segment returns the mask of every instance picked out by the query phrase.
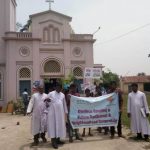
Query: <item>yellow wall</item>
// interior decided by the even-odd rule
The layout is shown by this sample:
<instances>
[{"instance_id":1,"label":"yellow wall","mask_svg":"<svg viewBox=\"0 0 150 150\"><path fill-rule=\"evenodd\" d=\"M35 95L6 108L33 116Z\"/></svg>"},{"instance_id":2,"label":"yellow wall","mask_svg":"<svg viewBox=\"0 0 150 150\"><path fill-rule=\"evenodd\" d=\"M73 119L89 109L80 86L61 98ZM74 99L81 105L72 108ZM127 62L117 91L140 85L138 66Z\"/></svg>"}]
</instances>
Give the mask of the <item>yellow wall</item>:
<instances>
[{"instance_id":1,"label":"yellow wall","mask_svg":"<svg viewBox=\"0 0 150 150\"><path fill-rule=\"evenodd\" d=\"M129 85L132 85L130 83L128 84L121 83L121 89L124 93L128 93L129 91L128 92L129 88L128 90ZM138 88L140 91L144 91L144 84L142 83L136 83L138 84Z\"/></svg>"}]
</instances>

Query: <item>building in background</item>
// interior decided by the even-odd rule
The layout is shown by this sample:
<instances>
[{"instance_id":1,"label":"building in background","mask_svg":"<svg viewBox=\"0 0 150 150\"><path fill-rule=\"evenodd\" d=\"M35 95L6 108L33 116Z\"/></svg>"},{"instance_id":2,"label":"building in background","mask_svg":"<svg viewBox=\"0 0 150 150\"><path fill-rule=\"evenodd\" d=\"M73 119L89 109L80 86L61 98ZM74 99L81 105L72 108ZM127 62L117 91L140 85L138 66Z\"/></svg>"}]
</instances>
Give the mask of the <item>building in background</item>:
<instances>
[{"instance_id":1,"label":"building in background","mask_svg":"<svg viewBox=\"0 0 150 150\"><path fill-rule=\"evenodd\" d=\"M150 92L150 76L146 76L147 75L143 76L125 76L120 78L120 83L121 89L122 89L124 93L128 93L131 92L131 84L133 83L137 83L138 85L139 90L145 92Z\"/></svg>"},{"instance_id":2,"label":"building in background","mask_svg":"<svg viewBox=\"0 0 150 150\"><path fill-rule=\"evenodd\" d=\"M16 7L17 5L16 0L0 0L0 105L5 105L9 101L18 99L21 95L22 91L27 88L30 95L33 81L43 79L49 81L49 85L54 86L60 78L67 78L68 74L72 74L76 77L78 84L83 82L84 67L94 67L93 52L93 44L95 41L92 34L75 34L72 29L70 25L72 18L63 14L56 12L51 10L31 15L30 18L32 23L30 27L30 32L16 32ZM102 68L102 64L98 66Z\"/></svg>"}]
</instances>

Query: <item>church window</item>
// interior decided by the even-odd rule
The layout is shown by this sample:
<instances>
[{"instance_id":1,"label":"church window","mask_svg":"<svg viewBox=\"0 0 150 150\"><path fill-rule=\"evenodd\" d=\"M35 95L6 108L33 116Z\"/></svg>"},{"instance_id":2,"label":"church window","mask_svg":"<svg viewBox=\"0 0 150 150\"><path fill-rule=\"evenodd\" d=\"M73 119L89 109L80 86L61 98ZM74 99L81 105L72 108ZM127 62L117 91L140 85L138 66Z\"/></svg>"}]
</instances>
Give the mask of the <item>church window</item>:
<instances>
[{"instance_id":1,"label":"church window","mask_svg":"<svg viewBox=\"0 0 150 150\"><path fill-rule=\"evenodd\" d=\"M60 41L60 34L59 29L55 28L57 29L54 29L54 43L59 43Z\"/></svg>"},{"instance_id":2,"label":"church window","mask_svg":"<svg viewBox=\"0 0 150 150\"><path fill-rule=\"evenodd\" d=\"M25 88L26 90L27 88L27 90L30 96L31 92L31 80L32 82L31 70L29 68L25 67L24 67L20 69L19 72L19 96L22 96L22 94Z\"/></svg>"},{"instance_id":3,"label":"church window","mask_svg":"<svg viewBox=\"0 0 150 150\"><path fill-rule=\"evenodd\" d=\"M59 29L54 27L53 25L49 25L49 26L44 28L43 31L43 42L46 43L60 43L60 33Z\"/></svg>"},{"instance_id":4,"label":"church window","mask_svg":"<svg viewBox=\"0 0 150 150\"><path fill-rule=\"evenodd\" d=\"M83 77L83 71L81 67L75 67L73 70L73 75L76 77Z\"/></svg>"},{"instance_id":5,"label":"church window","mask_svg":"<svg viewBox=\"0 0 150 150\"><path fill-rule=\"evenodd\" d=\"M60 64L56 61L55 60L51 60L47 62L46 63L44 67L44 72L47 73L60 73L61 72L61 68Z\"/></svg>"},{"instance_id":6,"label":"church window","mask_svg":"<svg viewBox=\"0 0 150 150\"><path fill-rule=\"evenodd\" d=\"M44 28L43 33L43 42L48 43L49 41L49 30L46 28Z\"/></svg>"},{"instance_id":7,"label":"church window","mask_svg":"<svg viewBox=\"0 0 150 150\"><path fill-rule=\"evenodd\" d=\"M31 73L29 69L27 68L22 68L20 71L20 78L30 78L31 77Z\"/></svg>"},{"instance_id":8,"label":"church window","mask_svg":"<svg viewBox=\"0 0 150 150\"><path fill-rule=\"evenodd\" d=\"M49 31L50 43L53 43L53 26L51 24L49 27Z\"/></svg>"}]
</instances>

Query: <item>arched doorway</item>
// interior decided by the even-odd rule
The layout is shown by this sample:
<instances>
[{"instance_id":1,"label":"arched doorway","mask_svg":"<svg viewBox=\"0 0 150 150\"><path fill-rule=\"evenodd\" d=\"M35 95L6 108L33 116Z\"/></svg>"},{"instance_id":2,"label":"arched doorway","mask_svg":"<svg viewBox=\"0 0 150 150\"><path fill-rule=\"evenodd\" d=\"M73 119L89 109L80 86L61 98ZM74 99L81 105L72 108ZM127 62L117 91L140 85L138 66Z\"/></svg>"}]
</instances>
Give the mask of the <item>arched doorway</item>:
<instances>
[{"instance_id":1,"label":"arched doorway","mask_svg":"<svg viewBox=\"0 0 150 150\"><path fill-rule=\"evenodd\" d=\"M73 75L74 75L76 79L74 81L75 85L76 84L78 92L81 93L82 93L81 84L83 84L83 69L79 66L75 67L73 69Z\"/></svg>"},{"instance_id":2,"label":"arched doorway","mask_svg":"<svg viewBox=\"0 0 150 150\"><path fill-rule=\"evenodd\" d=\"M63 75L63 67L62 63L59 60L52 58L50 59L49 59L46 61L45 62L43 66L43 73L45 84L45 93L48 93L50 91L55 90L53 89L57 86L55 85L60 82L61 78Z\"/></svg>"},{"instance_id":3,"label":"arched doorway","mask_svg":"<svg viewBox=\"0 0 150 150\"><path fill-rule=\"evenodd\" d=\"M31 70L27 67L21 67L18 72L19 87L18 92L18 97L21 97L24 90L25 89L27 89L29 95L31 95L31 88L32 74Z\"/></svg>"}]
</instances>

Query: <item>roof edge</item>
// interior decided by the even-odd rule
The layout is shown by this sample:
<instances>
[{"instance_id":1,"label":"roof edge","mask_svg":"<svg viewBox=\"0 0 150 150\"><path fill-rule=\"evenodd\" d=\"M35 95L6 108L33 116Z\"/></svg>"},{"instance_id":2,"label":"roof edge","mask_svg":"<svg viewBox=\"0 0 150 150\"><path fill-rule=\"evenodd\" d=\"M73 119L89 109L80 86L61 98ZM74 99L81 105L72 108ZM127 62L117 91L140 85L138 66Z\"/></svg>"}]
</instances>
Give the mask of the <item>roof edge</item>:
<instances>
[{"instance_id":1,"label":"roof edge","mask_svg":"<svg viewBox=\"0 0 150 150\"><path fill-rule=\"evenodd\" d=\"M31 18L41 15L49 13L53 13L57 15L59 15L69 20L70 21L72 21L72 17L65 15L61 13L56 12L56 11L49 10L47 11L41 12L34 14L30 15L29 17Z\"/></svg>"}]
</instances>

